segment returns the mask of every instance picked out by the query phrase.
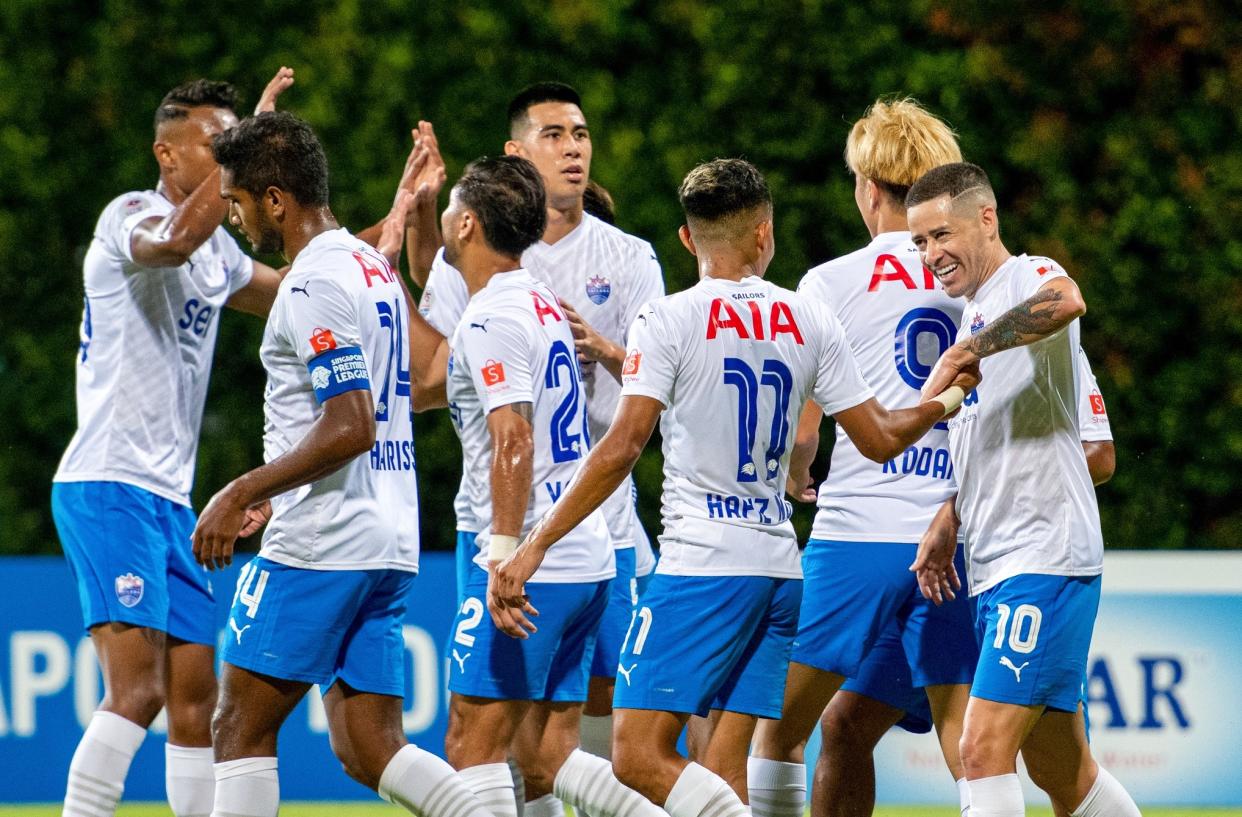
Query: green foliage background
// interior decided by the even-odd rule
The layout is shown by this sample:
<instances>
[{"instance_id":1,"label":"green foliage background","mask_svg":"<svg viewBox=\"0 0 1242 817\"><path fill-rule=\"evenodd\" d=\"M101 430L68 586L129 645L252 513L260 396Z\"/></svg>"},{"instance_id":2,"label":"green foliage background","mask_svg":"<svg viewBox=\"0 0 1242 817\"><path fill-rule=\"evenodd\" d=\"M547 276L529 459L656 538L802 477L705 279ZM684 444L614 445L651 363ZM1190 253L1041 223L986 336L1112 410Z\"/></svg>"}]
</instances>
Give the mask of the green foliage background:
<instances>
[{"instance_id":1,"label":"green foliage background","mask_svg":"<svg viewBox=\"0 0 1242 817\"><path fill-rule=\"evenodd\" d=\"M1108 402L1119 455L1117 478L1099 493L1106 539L1112 546L1221 548L1242 544L1242 381L1242 239L1242 150L1238 150L1242 87L1242 24L1226 5L1194 0L1076 0L1067 3L876 0L870 3L774 0L513 0L490 3L275 0L256 2L5 0L0 9L0 373L6 411L0 427L0 553L56 552L48 505L49 481L74 427L73 364L81 306L81 259L102 206L121 192L154 186L150 115L167 88L198 75L230 79L253 101L277 66L295 66L298 82L280 104L308 118L322 136L333 170L333 206L342 221L359 229L385 212L408 149L408 130L419 117L435 122L452 179L468 159L501 149L506 98L527 82L558 77L580 88L595 138L594 176L615 193L622 227L655 243L672 290L693 282L693 265L677 242L676 184L696 161L743 154L767 172L777 203L778 252L770 277L791 286L807 267L866 243L841 155L849 124L880 94L914 95L958 129L966 155L993 174L1008 247L1056 257L1078 279L1089 305L1083 336ZM262 372L257 362L258 320L228 312L223 320L199 461L196 504L234 475L260 461ZM458 448L446 416L440 413L418 417L424 537L431 547L451 547ZM656 532L660 461L654 449L640 462L639 479L649 531Z\"/></svg>"}]
</instances>

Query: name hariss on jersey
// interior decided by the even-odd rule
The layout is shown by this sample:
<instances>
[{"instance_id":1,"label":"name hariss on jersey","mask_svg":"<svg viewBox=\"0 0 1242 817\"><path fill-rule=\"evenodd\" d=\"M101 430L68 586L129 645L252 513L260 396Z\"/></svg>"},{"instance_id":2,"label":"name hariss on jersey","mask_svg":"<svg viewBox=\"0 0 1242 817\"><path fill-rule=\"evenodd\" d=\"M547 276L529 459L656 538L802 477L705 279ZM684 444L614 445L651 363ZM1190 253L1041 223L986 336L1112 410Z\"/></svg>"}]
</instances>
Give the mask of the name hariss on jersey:
<instances>
[{"instance_id":1,"label":"name hariss on jersey","mask_svg":"<svg viewBox=\"0 0 1242 817\"><path fill-rule=\"evenodd\" d=\"M920 402L920 391L937 359L953 342L961 321L962 301L948 297L922 263L908 231L880 233L867 247L812 269L800 283L799 293L828 304L841 322L861 370L882 404L893 409L912 407ZM838 425L828 477L820 487L812 538L836 541L918 542L938 507L956 492L946 426L940 423L902 455L883 465L866 459Z\"/></svg>"},{"instance_id":2,"label":"name hariss on jersey","mask_svg":"<svg viewBox=\"0 0 1242 817\"><path fill-rule=\"evenodd\" d=\"M858 369L839 321L826 306L752 276L737 282L708 278L688 290L652 302L634 321L624 368L622 394L655 398L666 407L661 419L665 473L662 507L664 526L657 572L676 575L747 575L799 578L801 573L797 544L784 491L793 436L802 406L809 397L830 414L861 404L874 395Z\"/></svg>"},{"instance_id":3,"label":"name hariss on jersey","mask_svg":"<svg viewBox=\"0 0 1242 817\"><path fill-rule=\"evenodd\" d=\"M982 383L949 424L950 443L959 485L957 504L966 546L971 594L977 594L1001 581L1019 574L1096 575L1102 572L1103 546L1095 494L1082 449L1079 402L1081 379L1079 324L1077 319L1055 334L1030 345L997 353L981 360ZM1010 258L966 301L959 340L981 332L1001 315L1031 297L1049 281L1067 274L1050 258L1021 256Z\"/></svg>"},{"instance_id":4,"label":"name hariss on jersey","mask_svg":"<svg viewBox=\"0 0 1242 817\"><path fill-rule=\"evenodd\" d=\"M77 430L54 477L56 482L117 481L134 485L188 507L200 427L218 326L218 315L230 296L250 282L254 264L221 226L180 267L146 268L133 261L131 235L142 221L171 214L175 206L157 191L130 192L112 201L101 214L83 264L85 299L80 343L76 356Z\"/></svg>"},{"instance_id":5,"label":"name hariss on jersey","mask_svg":"<svg viewBox=\"0 0 1242 817\"><path fill-rule=\"evenodd\" d=\"M454 418L458 426L486 427L485 417L493 410L520 402L532 405L531 425L534 445L532 489L523 524L523 536L551 507L575 474L590 445L583 385L569 325L551 289L521 269L494 275L483 289L473 295L458 325L451 343L453 353L448 385L449 401L478 413L477 417ZM582 583L600 581L615 576L613 550L602 514L597 510L551 548L531 582ZM481 469L483 483L488 485L492 450L490 434L462 436L465 468ZM485 526L478 539L481 548L475 562L486 569L492 510L490 498L483 497L474 508L474 516Z\"/></svg>"},{"instance_id":6,"label":"name hariss on jersey","mask_svg":"<svg viewBox=\"0 0 1242 817\"><path fill-rule=\"evenodd\" d=\"M274 561L308 569L395 569L417 572L419 551L417 487L410 405L409 350L407 340L408 313L404 293L395 273L379 253L341 228L318 234L298 255L280 287L266 327L260 354L269 378L265 397L265 458L269 461L283 454L303 438L323 411L322 403L347 391L366 387L371 392L376 418L376 440L373 448L326 477L273 498L273 515L266 529L261 555Z\"/></svg>"}]
</instances>

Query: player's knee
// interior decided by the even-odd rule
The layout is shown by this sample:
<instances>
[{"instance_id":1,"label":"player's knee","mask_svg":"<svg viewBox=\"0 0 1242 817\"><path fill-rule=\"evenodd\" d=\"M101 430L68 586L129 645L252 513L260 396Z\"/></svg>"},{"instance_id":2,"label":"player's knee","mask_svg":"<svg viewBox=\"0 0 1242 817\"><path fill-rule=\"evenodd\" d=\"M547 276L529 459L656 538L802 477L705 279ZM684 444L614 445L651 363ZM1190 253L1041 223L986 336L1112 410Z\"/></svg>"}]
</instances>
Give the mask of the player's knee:
<instances>
[{"instance_id":1,"label":"player's knee","mask_svg":"<svg viewBox=\"0 0 1242 817\"><path fill-rule=\"evenodd\" d=\"M133 679L122 685L117 685L109 691L108 709L136 723L149 725L164 707L166 702L166 692L164 684L160 677L153 675Z\"/></svg>"},{"instance_id":2,"label":"player's knee","mask_svg":"<svg viewBox=\"0 0 1242 817\"><path fill-rule=\"evenodd\" d=\"M992 776L996 768L1009 765L1004 763L1002 742L997 735L990 735L985 730L967 729L963 733L959 743L959 751L963 772L970 780L983 776Z\"/></svg>"},{"instance_id":3,"label":"player's knee","mask_svg":"<svg viewBox=\"0 0 1242 817\"><path fill-rule=\"evenodd\" d=\"M851 713L830 707L825 712L822 722L822 754L847 754L851 756L870 755L873 751L878 740L874 738L874 731L869 724L861 723Z\"/></svg>"}]
</instances>

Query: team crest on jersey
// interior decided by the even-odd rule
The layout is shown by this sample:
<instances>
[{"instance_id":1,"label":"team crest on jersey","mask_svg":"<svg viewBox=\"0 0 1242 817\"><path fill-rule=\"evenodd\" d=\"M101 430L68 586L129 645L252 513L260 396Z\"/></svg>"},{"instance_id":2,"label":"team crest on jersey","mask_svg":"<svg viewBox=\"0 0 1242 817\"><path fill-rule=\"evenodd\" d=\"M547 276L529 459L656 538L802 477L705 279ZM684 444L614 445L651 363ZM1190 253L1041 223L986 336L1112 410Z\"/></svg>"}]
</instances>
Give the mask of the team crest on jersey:
<instances>
[{"instance_id":1,"label":"team crest on jersey","mask_svg":"<svg viewBox=\"0 0 1242 817\"><path fill-rule=\"evenodd\" d=\"M145 200L139 196L126 200L122 206L123 215L130 216L139 212L145 208L146 204Z\"/></svg>"},{"instance_id":2,"label":"team crest on jersey","mask_svg":"<svg viewBox=\"0 0 1242 817\"><path fill-rule=\"evenodd\" d=\"M424 318L430 313L433 303L433 292L431 286L424 289L419 305L419 312Z\"/></svg>"},{"instance_id":3,"label":"team crest on jersey","mask_svg":"<svg viewBox=\"0 0 1242 817\"><path fill-rule=\"evenodd\" d=\"M586 285L586 293L589 299L596 305L601 305L607 300L611 293L611 287L609 279L603 276L596 275L588 279Z\"/></svg>"},{"instance_id":4,"label":"team crest on jersey","mask_svg":"<svg viewBox=\"0 0 1242 817\"><path fill-rule=\"evenodd\" d=\"M128 608L134 607L142 600L144 593L144 579L131 573L115 577L115 591L118 599L122 605Z\"/></svg>"},{"instance_id":5,"label":"team crest on jersey","mask_svg":"<svg viewBox=\"0 0 1242 817\"><path fill-rule=\"evenodd\" d=\"M970 330L972 335L977 333L985 327L985 321L983 316L980 312L976 312L972 318L970 324Z\"/></svg>"}]
</instances>

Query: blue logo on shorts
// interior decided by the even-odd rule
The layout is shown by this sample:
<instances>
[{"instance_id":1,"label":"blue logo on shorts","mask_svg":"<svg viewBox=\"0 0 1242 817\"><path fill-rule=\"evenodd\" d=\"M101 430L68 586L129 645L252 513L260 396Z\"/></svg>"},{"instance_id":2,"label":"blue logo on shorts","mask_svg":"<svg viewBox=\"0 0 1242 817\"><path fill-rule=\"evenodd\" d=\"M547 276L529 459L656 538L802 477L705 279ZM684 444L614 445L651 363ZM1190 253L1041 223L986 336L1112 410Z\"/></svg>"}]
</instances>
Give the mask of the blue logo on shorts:
<instances>
[{"instance_id":1,"label":"blue logo on shorts","mask_svg":"<svg viewBox=\"0 0 1242 817\"><path fill-rule=\"evenodd\" d=\"M123 606L131 608L137 605L142 599L144 592L144 579L131 573L115 577L115 591L118 599Z\"/></svg>"},{"instance_id":2,"label":"blue logo on shorts","mask_svg":"<svg viewBox=\"0 0 1242 817\"><path fill-rule=\"evenodd\" d=\"M589 299L596 305L601 305L607 300L611 292L610 280L602 276L594 276L588 279L586 286L586 293Z\"/></svg>"}]
</instances>

